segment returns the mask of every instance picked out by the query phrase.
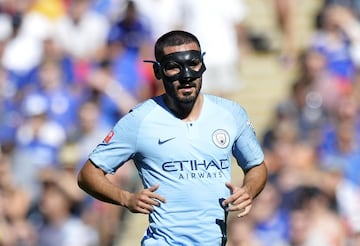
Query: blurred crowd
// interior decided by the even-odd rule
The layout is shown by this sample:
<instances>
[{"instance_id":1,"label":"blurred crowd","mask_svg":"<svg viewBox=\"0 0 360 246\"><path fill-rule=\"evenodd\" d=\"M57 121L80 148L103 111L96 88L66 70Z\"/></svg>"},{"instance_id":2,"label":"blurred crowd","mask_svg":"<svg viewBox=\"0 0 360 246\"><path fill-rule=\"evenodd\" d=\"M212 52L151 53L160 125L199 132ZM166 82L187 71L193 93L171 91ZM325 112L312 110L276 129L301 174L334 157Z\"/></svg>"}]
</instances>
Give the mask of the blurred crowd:
<instances>
[{"instance_id":1,"label":"blurred crowd","mask_svg":"<svg viewBox=\"0 0 360 246\"><path fill-rule=\"evenodd\" d=\"M269 170L269 181L265 189L255 201L250 215L246 218L231 218L229 228L230 245L239 246L316 246L353 246L360 245L360 105L360 63L359 56L360 40L359 1L325 1L314 18L312 35L302 48L297 51L297 58L294 62L296 67L294 80L290 81L289 92L275 107L270 125L261 137Z\"/></svg>"},{"instance_id":2,"label":"blurred crowd","mask_svg":"<svg viewBox=\"0 0 360 246\"><path fill-rule=\"evenodd\" d=\"M32 0L0 0L0 245L43 246L103 246L114 245L121 236L126 215L122 208L95 200L81 191L76 184L76 174L94 147L100 143L121 116L142 100L161 93L162 87L152 74L152 67L142 61L153 59L153 44L160 35L169 30L180 28L193 32L199 39L206 54L205 61L208 69L204 76L204 91L227 97L243 87L239 72L245 54L267 49L252 38L244 23L248 14L245 2L238 0L211 1L207 0ZM360 7L357 0L325 1L314 21L313 36L303 48L296 49L295 14L296 0L273 0L280 29L283 35L283 49L279 55L285 66L291 65L296 68L296 78L292 83L288 95L274 109L272 123L261 138L270 175L265 191L256 199L251 214L245 218L229 218L229 245L238 246L322 246L360 245L360 72ZM139 185L136 172L130 162L108 178L131 191Z\"/></svg>"}]
</instances>

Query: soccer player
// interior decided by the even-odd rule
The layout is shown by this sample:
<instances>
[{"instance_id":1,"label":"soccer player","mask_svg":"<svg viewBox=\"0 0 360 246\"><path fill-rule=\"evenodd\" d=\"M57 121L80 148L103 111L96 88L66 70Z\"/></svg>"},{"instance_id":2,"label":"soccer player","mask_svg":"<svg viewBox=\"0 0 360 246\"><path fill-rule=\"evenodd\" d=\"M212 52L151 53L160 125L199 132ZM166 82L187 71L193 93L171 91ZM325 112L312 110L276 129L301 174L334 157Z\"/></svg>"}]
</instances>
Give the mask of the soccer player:
<instances>
[{"instance_id":1,"label":"soccer player","mask_svg":"<svg viewBox=\"0 0 360 246\"><path fill-rule=\"evenodd\" d=\"M78 178L79 186L91 195L100 200L126 207L132 212L149 214L149 226L140 244L147 246L152 245L160 246L165 245L226 245L226 219L228 212L235 211L239 217L249 213L253 199L263 190L267 177L267 171L264 161L264 154L258 142L253 128L244 109L234 101L207 94L201 93L202 75L205 70L204 57L198 39L191 33L176 30L166 33L158 39L155 45L155 55L156 61L152 61L155 76L163 82L165 93L142 102L119 120L112 130L90 155L87 161L80 171ZM107 179L105 175L114 172L130 159L134 161L145 189L133 193L116 186ZM242 187L231 184L231 162L232 154L245 174Z\"/></svg>"}]
</instances>

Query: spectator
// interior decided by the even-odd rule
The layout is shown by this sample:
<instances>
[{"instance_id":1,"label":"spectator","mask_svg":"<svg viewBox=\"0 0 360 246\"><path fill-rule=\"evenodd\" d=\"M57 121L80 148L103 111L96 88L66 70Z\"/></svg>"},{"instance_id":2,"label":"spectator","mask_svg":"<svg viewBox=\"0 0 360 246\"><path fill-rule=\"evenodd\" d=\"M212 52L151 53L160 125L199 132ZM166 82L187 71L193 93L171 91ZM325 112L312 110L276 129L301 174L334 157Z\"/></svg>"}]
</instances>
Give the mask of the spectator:
<instances>
[{"instance_id":1,"label":"spectator","mask_svg":"<svg viewBox=\"0 0 360 246\"><path fill-rule=\"evenodd\" d=\"M43 54L42 45L38 37L31 35L27 32L24 31L24 19L29 10L30 6L27 7L28 1L24 1L25 8L19 7L19 8L12 17L12 35L6 42L3 48L1 59L2 66L9 72L11 80L15 81L16 87L18 90L31 86L31 83L34 79L37 65L40 63Z\"/></svg>"},{"instance_id":2,"label":"spectator","mask_svg":"<svg viewBox=\"0 0 360 246\"><path fill-rule=\"evenodd\" d=\"M316 144L318 136L318 133L324 123L325 119L325 114L324 107L322 103L322 99L318 92L312 90L306 82L307 81L297 80L291 86L291 94L286 98L279 102L277 106L277 110L276 114L280 114L282 118L287 118L294 122L297 126L299 133L299 140L306 141L312 144Z\"/></svg>"},{"instance_id":3,"label":"spectator","mask_svg":"<svg viewBox=\"0 0 360 246\"><path fill-rule=\"evenodd\" d=\"M138 103L137 97L128 90L125 87L121 82L116 79L111 71L111 65L105 62L98 68L93 70L88 78L88 85L94 90L96 94L95 99L98 100L103 120L106 125L112 124L116 122L119 116L124 114L127 112ZM136 88L141 89L140 85Z\"/></svg>"},{"instance_id":4,"label":"spectator","mask_svg":"<svg viewBox=\"0 0 360 246\"><path fill-rule=\"evenodd\" d=\"M185 14L183 25L183 29L195 33L203 43L203 48L206 53L206 65L208 69L204 76L205 83L203 83L204 92L216 94L221 96L230 97L242 87L244 82L240 80L239 68L241 69L241 60L247 52L248 48L246 29L244 23L247 12L245 3L239 0L211 1L202 0L198 1L185 1ZM219 43L222 43L222 48L218 49Z\"/></svg>"},{"instance_id":5,"label":"spectator","mask_svg":"<svg viewBox=\"0 0 360 246\"><path fill-rule=\"evenodd\" d=\"M285 210L281 205L282 201L281 194L274 183L269 182L264 189L265 193L261 194L258 199L254 204L253 208L254 210L251 216L254 223L254 228L253 230L256 238L261 241L261 245L267 245L268 242L272 242L273 245L279 246L283 245L285 246L288 239L288 221L287 214Z\"/></svg>"},{"instance_id":6,"label":"spectator","mask_svg":"<svg viewBox=\"0 0 360 246\"><path fill-rule=\"evenodd\" d=\"M68 139L72 142L74 142L76 149L75 153L79 156L77 164L77 167L87 159L88 154L107 134L110 128L110 125L107 125L103 120L99 106L96 101L87 101L82 104L79 109L78 115L77 126L78 126L77 131Z\"/></svg>"},{"instance_id":7,"label":"spectator","mask_svg":"<svg viewBox=\"0 0 360 246\"><path fill-rule=\"evenodd\" d=\"M178 29L182 27L183 21L183 1L179 0L133 0L138 7L140 15L145 19L145 23L147 23L152 35L151 36L153 42L162 34L171 30Z\"/></svg>"},{"instance_id":8,"label":"spectator","mask_svg":"<svg viewBox=\"0 0 360 246\"><path fill-rule=\"evenodd\" d=\"M296 10L296 0L274 0L274 6L275 12L277 19L277 23L280 30L281 36L281 44L280 57L282 62L285 67L289 68L293 68L296 63L296 58L298 51L297 35L296 32L297 28L296 23L297 19Z\"/></svg>"},{"instance_id":9,"label":"spectator","mask_svg":"<svg viewBox=\"0 0 360 246\"><path fill-rule=\"evenodd\" d=\"M342 172L346 162L353 156L355 156L360 153L358 137L360 133L359 116L359 110L356 103L352 97L343 97L338 103L338 107L334 113L334 117L332 121L328 121L326 126L323 131L321 144L319 146L320 161L324 169L337 169Z\"/></svg>"},{"instance_id":10,"label":"spectator","mask_svg":"<svg viewBox=\"0 0 360 246\"><path fill-rule=\"evenodd\" d=\"M140 15L138 7L134 1L124 1L125 8L122 14L112 25L108 38L108 44L107 49L109 54L108 58L112 67L112 72L116 80L121 82L122 85L137 98L140 100L146 99L153 96L158 86L157 81L153 79L153 77L149 75L148 66L143 62L144 58L152 55L152 41L150 29L144 18Z\"/></svg>"},{"instance_id":11,"label":"spectator","mask_svg":"<svg viewBox=\"0 0 360 246\"><path fill-rule=\"evenodd\" d=\"M228 230L228 241L227 245L230 246L263 246L262 242L259 241L256 236L254 232L254 223L252 222L250 217L242 218L232 217L229 219Z\"/></svg>"},{"instance_id":12,"label":"spectator","mask_svg":"<svg viewBox=\"0 0 360 246\"><path fill-rule=\"evenodd\" d=\"M82 85L86 82L87 77L91 71L93 65L98 63L104 58L103 49L106 42L106 37L108 33L110 24L106 17L98 13L91 9L92 0L73 0L68 7L66 14L57 21L55 25L54 36L55 40L64 51L65 53L69 54L73 61L74 76L74 80L78 83Z\"/></svg>"},{"instance_id":13,"label":"spectator","mask_svg":"<svg viewBox=\"0 0 360 246\"><path fill-rule=\"evenodd\" d=\"M24 189L16 185L11 168L11 161L9 153L4 152L0 154L0 229L0 245L16 245L33 246L37 245L37 234L35 228L27 218L31 208L31 200L28 192Z\"/></svg>"},{"instance_id":14,"label":"spectator","mask_svg":"<svg viewBox=\"0 0 360 246\"><path fill-rule=\"evenodd\" d=\"M359 66L358 49L360 38L358 31L360 28L360 24L352 12L347 7L336 4L332 4L324 7L320 12L319 16L318 27L309 43L309 48L315 49L322 53L326 58L327 68L332 75L338 77L343 80L343 83L352 83L354 78L356 69Z\"/></svg>"},{"instance_id":15,"label":"spectator","mask_svg":"<svg viewBox=\"0 0 360 246\"><path fill-rule=\"evenodd\" d=\"M16 145L13 153L13 170L17 184L27 190L33 200L35 202L41 189L41 186L38 180L38 175L41 169L50 166L56 166L57 162L57 155L60 148L67 138L63 127L53 121L48 119L47 115L48 109L48 105L46 99L38 94L34 94L27 97L23 103L23 112L26 117L24 122L18 127L16 134Z\"/></svg>"},{"instance_id":16,"label":"spectator","mask_svg":"<svg viewBox=\"0 0 360 246\"><path fill-rule=\"evenodd\" d=\"M138 56L143 49L149 50L146 52L150 52L151 48L150 44L152 44L151 36L151 32L144 18L140 14L137 6L134 1L128 0L122 5L125 5L123 12L112 24L108 38L108 43L120 46L116 49L124 49L130 52L135 52Z\"/></svg>"},{"instance_id":17,"label":"spectator","mask_svg":"<svg viewBox=\"0 0 360 246\"><path fill-rule=\"evenodd\" d=\"M17 86L15 82L10 80L8 72L4 68L0 66L0 141L2 145L14 145L14 142L16 131L23 117L20 109L20 105L22 100L22 92L18 90Z\"/></svg>"},{"instance_id":18,"label":"spectator","mask_svg":"<svg viewBox=\"0 0 360 246\"><path fill-rule=\"evenodd\" d=\"M63 127L67 135L67 136L76 132L76 125L75 127L77 113L80 102L81 99L76 97L72 91L70 86L65 82L61 68L61 64L56 60L52 60L44 59L42 63L38 68L39 80L39 87L37 93L41 94L46 100L48 107L47 115L49 119L54 121Z\"/></svg>"},{"instance_id":19,"label":"spectator","mask_svg":"<svg viewBox=\"0 0 360 246\"><path fill-rule=\"evenodd\" d=\"M291 245L323 245L336 246L345 245L346 234L340 217L332 210L327 196L320 190L314 187L306 187L300 186L298 189L294 190L294 203L292 208L291 217L292 217L290 229L290 238Z\"/></svg>"},{"instance_id":20,"label":"spectator","mask_svg":"<svg viewBox=\"0 0 360 246\"><path fill-rule=\"evenodd\" d=\"M77 196L73 191L77 189L76 184L76 180L73 180L74 176L66 176L66 178L59 172L54 174L50 169L46 172L42 173L42 181L43 189L40 200L39 209L44 218L43 224L40 224L38 229L39 235L39 246L53 245L54 246L73 245L96 246L100 244L98 233L91 227L85 224L80 218L73 214L73 210L79 201Z\"/></svg>"},{"instance_id":21,"label":"spectator","mask_svg":"<svg viewBox=\"0 0 360 246\"><path fill-rule=\"evenodd\" d=\"M105 17L97 13L91 9L91 0L73 0L67 10L68 12L61 18L60 18L56 24L55 36L61 47L68 53L79 61L90 59L95 61L99 59L99 51L104 45L106 40L106 36L109 30L109 22Z\"/></svg>"},{"instance_id":22,"label":"spectator","mask_svg":"<svg viewBox=\"0 0 360 246\"><path fill-rule=\"evenodd\" d=\"M318 95L326 115L331 117L332 112L335 110L337 103L341 97L349 93L350 85L343 82L345 81L330 71L327 66L327 59L325 55L320 51L312 48L308 48L303 51L299 56L298 61L299 69L299 73L298 77L300 81L301 81L308 86L308 90L312 91Z\"/></svg>"}]
</instances>

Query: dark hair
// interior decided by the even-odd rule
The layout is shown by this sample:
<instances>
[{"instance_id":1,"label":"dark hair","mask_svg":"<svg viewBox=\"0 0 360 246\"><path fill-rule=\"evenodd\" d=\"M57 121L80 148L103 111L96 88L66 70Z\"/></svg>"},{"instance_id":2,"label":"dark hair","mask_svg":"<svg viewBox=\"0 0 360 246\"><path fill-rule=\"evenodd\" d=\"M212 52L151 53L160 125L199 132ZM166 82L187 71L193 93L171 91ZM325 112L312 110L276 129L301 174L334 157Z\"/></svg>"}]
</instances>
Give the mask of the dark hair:
<instances>
[{"instance_id":1,"label":"dark hair","mask_svg":"<svg viewBox=\"0 0 360 246\"><path fill-rule=\"evenodd\" d=\"M199 47L201 49L200 43L196 36L188 32L180 30L175 30L166 33L163 35L156 41L154 51L156 60L159 61L161 60L164 54L164 49L165 47L174 46L191 43L196 43Z\"/></svg>"}]
</instances>

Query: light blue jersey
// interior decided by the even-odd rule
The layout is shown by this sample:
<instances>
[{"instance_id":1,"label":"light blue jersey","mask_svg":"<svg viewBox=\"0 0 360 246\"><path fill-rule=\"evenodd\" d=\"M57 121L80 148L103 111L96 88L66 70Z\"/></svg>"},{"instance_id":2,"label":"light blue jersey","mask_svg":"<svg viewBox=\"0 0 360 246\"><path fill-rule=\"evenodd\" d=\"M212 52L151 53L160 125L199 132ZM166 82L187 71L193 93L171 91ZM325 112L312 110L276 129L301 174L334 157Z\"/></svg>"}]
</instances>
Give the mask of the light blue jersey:
<instances>
[{"instance_id":1,"label":"light blue jersey","mask_svg":"<svg viewBox=\"0 0 360 246\"><path fill-rule=\"evenodd\" d=\"M219 203L219 199L228 197L231 193L224 183L231 181L231 156L235 157L239 165L245 170L261 163L265 159L247 115L243 108L235 102L218 97L205 94L202 110L198 119L193 122L185 122L174 116L166 106L161 96L150 99L139 105L121 119L115 126L112 133L91 153L90 158L93 163L108 173L112 173L129 159L133 159L145 188L160 184L159 189L155 192L166 198L166 202L155 209L149 216L149 226L142 241L142 245L191 245L212 246L221 244L222 232L218 223L225 220L224 210Z\"/></svg>"}]
</instances>

